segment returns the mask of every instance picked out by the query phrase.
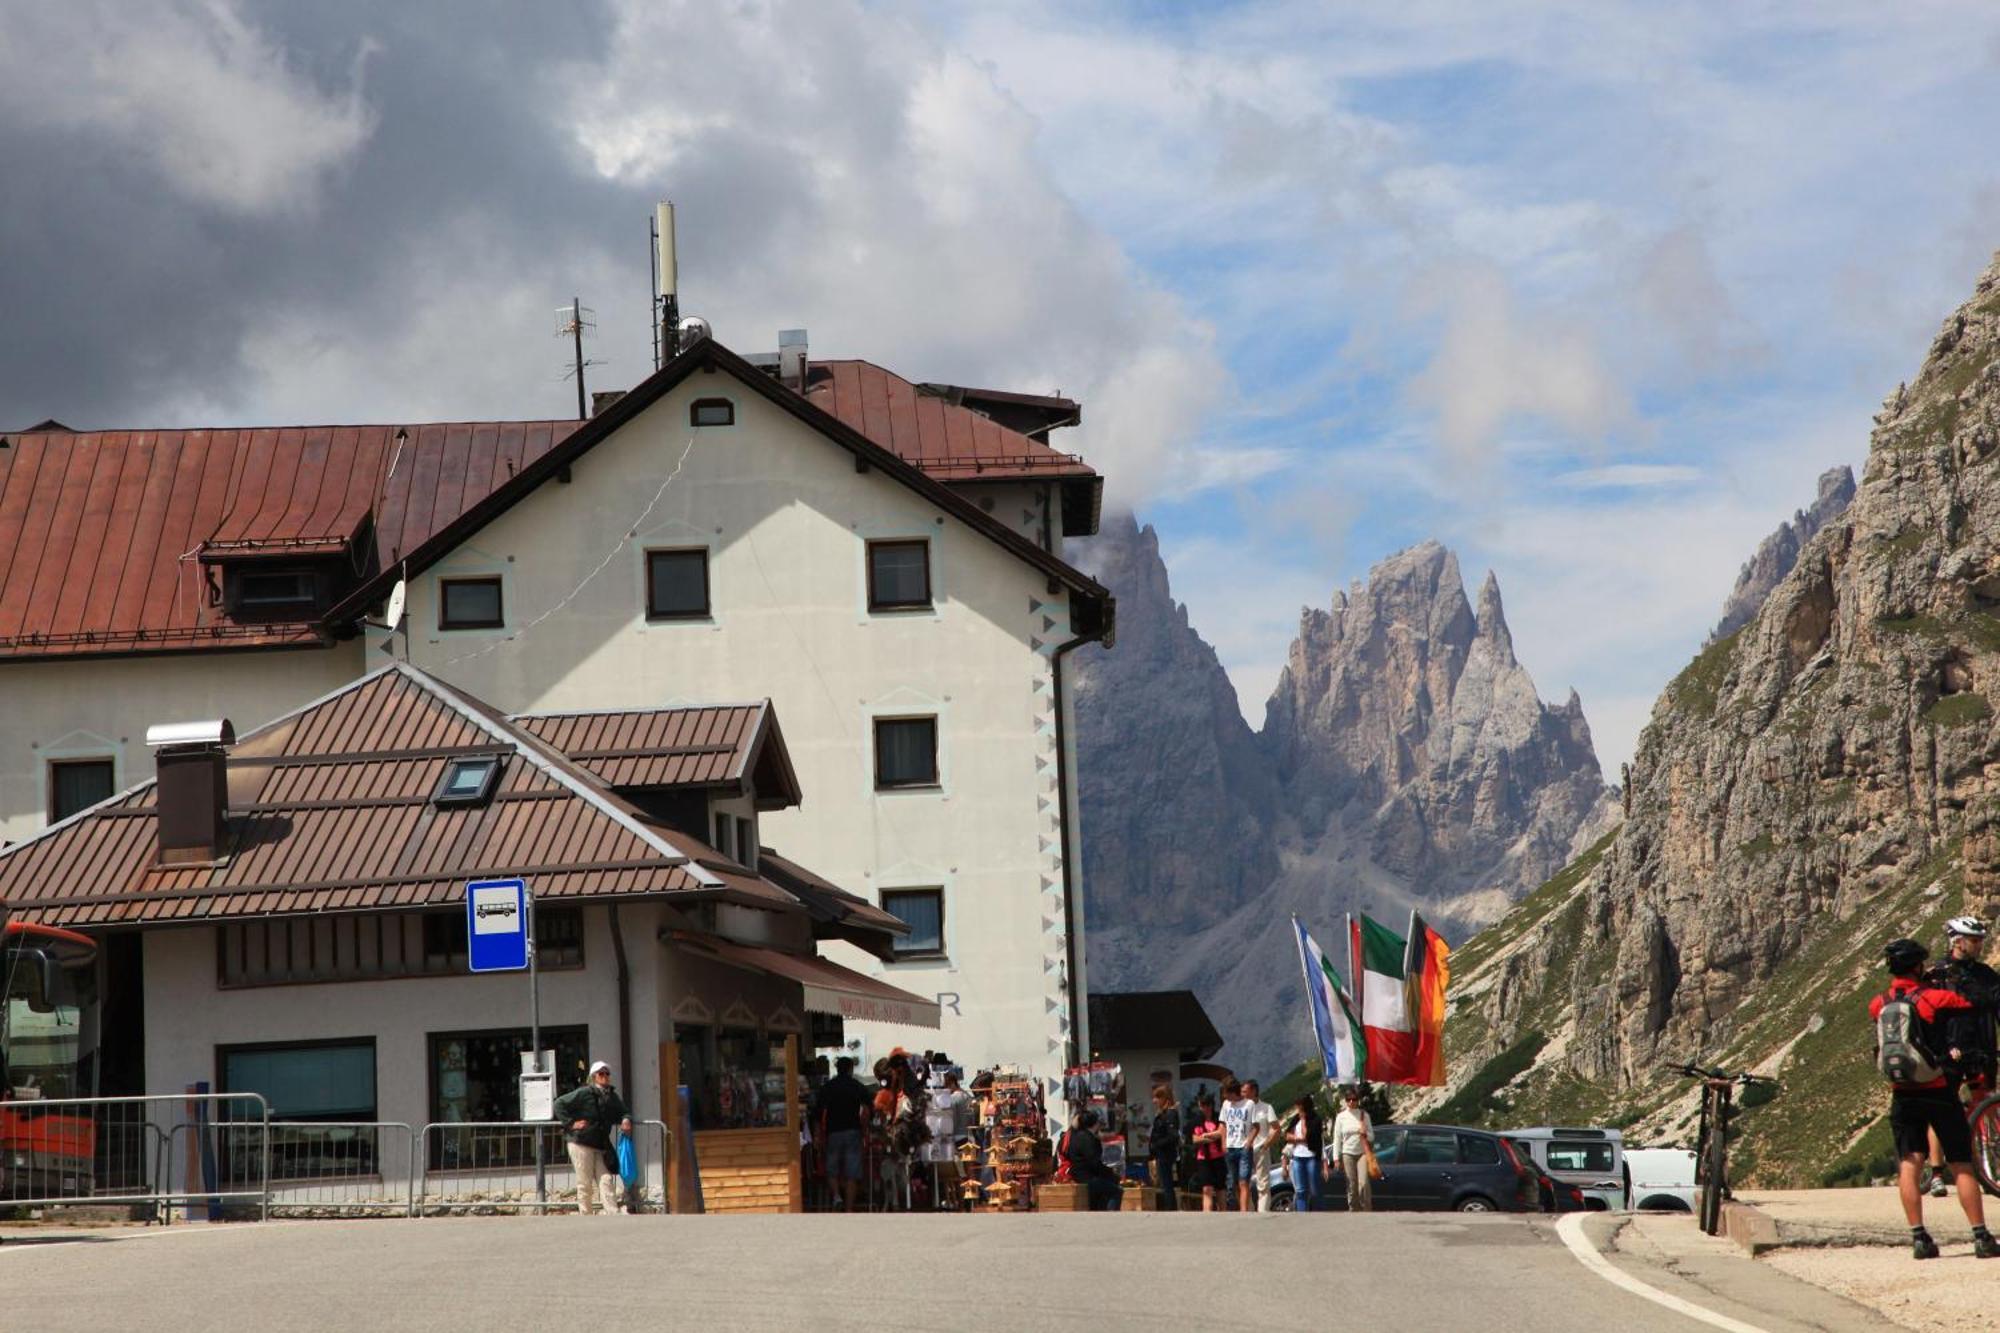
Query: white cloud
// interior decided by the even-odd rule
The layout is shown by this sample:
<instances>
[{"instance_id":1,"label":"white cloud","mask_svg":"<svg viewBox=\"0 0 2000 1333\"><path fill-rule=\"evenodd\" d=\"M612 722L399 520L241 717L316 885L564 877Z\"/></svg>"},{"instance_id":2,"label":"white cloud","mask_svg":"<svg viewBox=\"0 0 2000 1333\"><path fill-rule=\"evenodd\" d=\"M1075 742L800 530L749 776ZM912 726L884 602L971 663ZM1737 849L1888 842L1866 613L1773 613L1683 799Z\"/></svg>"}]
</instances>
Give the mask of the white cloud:
<instances>
[{"instance_id":1,"label":"white cloud","mask_svg":"<svg viewBox=\"0 0 2000 1333\"><path fill-rule=\"evenodd\" d=\"M786 177L768 194L768 237L753 254L698 254L683 242L683 287L726 343L757 351L783 326L807 325L824 355L867 355L914 377L1066 392L1087 404L1083 424L1061 439L1104 471L1114 502L1263 470L1268 459L1191 449L1204 419L1229 388L1209 327L1135 267L1116 243L1075 209L1038 149L1036 120L980 65L899 16L850 4L712 6L624 2L605 65L563 82L576 90L566 110L578 141L609 179L666 193L723 159L757 161Z\"/></svg>"},{"instance_id":2,"label":"white cloud","mask_svg":"<svg viewBox=\"0 0 2000 1333\"><path fill-rule=\"evenodd\" d=\"M104 0L65 0L59 4L19 6L8 13L6 39L0 39L0 109L27 124L82 131L154 167L169 187L225 213L260 216L308 210L324 177L350 160L368 137L371 122L361 99L361 67L371 43L358 41L346 89L324 90L293 67L285 52L227 0L149 6L138 23L131 7Z\"/></svg>"},{"instance_id":3,"label":"white cloud","mask_svg":"<svg viewBox=\"0 0 2000 1333\"><path fill-rule=\"evenodd\" d=\"M1701 468L1689 465L1667 464L1616 464L1601 467L1576 470L1555 477L1555 484L1565 489L1582 491L1652 489L1684 485L1701 480L1704 474Z\"/></svg>"}]
</instances>

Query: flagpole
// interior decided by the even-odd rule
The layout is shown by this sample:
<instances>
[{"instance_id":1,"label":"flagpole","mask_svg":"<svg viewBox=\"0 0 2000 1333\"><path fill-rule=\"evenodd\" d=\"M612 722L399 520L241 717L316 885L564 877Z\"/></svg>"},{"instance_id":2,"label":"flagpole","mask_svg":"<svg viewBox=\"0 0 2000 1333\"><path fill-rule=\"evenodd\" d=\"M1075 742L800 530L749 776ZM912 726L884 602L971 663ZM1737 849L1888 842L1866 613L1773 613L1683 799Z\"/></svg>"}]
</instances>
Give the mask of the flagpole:
<instances>
[{"instance_id":1,"label":"flagpole","mask_svg":"<svg viewBox=\"0 0 2000 1333\"><path fill-rule=\"evenodd\" d=\"M1349 987L1354 999L1356 1023L1361 1027L1355 1038L1365 1050L1367 1039L1365 1004L1365 993L1358 952L1358 941L1354 927L1354 916L1350 911L1346 915L1350 962Z\"/></svg>"}]
</instances>

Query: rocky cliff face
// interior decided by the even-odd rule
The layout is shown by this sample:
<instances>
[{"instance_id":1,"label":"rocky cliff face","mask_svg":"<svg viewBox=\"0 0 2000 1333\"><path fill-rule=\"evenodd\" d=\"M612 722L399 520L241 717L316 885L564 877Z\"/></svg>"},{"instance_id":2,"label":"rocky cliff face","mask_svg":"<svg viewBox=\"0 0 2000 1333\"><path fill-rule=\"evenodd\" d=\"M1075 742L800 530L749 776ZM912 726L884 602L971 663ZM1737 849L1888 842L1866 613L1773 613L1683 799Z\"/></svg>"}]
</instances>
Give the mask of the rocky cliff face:
<instances>
[{"instance_id":1,"label":"rocky cliff face","mask_svg":"<svg viewBox=\"0 0 2000 1333\"><path fill-rule=\"evenodd\" d=\"M1249 731L1218 661L1171 599L1153 533L1120 518L1076 555L1120 596L1120 644L1114 652L1080 651L1076 687L1091 983L1098 988L1189 986L1202 996L1240 1068L1276 1072L1296 1061L1310 1042L1304 1028L1268 1020L1296 1009L1296 975L1271 960L1293 958L1288 919L1294 911L1330 938L1351 909L1397 923L1414 906L1456 937L1489 920L1567 861L1616 809L1603 786L1579 701L1545 706L1514 654L1497 583L1489 577L1474 608L1451 553L1431 542L1386 560L1325 610L1306 610L1261 734Z\"/></svg>"},{"instance_id":2,"label":"rocky cliff face","mask_svg":"<svg viewBox=\"0 0 2000 1333\"><path fill-rule=\"evenodd\" d=\"M1820 475L1815 501L1767 537L1742 569L1722 610L1722 615L1706 642L1710 644L1739 630L1755 616L1777 584L1795 567L1800 552L1825 525L1844 511L1854 496L1855 482L1851 469L1841 465Z\"/></svg>"},{"instance_id":3,"label":"rocky cliff face","mask_svg":"<svg viewBox=\"0 0 2000 1333\"><path fill-rule=\"evenodd\" d=\"M1991 704L2000 691L2000 262L1940 331L1915 382L1896 388L1877 417L1866 471L1851 506L1815 535L1748 624L1706 648L1662 695L1634 756L1625 826L1589 859L1537 893L1460 956L1460 994L1448 1040L1456 1062L1455 1114L1640 1116L1637 1133L1684 1134L1692 1102L1656 1072L1659 1061L1697 1055L1777 1074L1785 1091L1743 1120L1749 1177L1791 1182L1862 1178L1878 1169L1887 1149L1880 1082L1869 1063L1862 999L1880 981L1879 946L1895 934L1934 939L1943 917L1962 909L1990 911L2000 897L2000 727Z\"/></svg>"},{"instance_id":4,"label":"rocky cliff face","mask_svg":"<svg viewBox=\"0 0 2000 1333\"><path fill-rule=\"evenodd\" d=\"M1074 658L1075 708L1091 977L1098 989L1146 988L1158 963L1148 957L1226 916L1273 880L1279 860L1269 832L1278 787L1214 651L1189 624L1186 609L1173 601L1153 528L1141 529L1130 515L1109 515L1096 538L1071 548L1070 557L1118 594L1120 635L1114 652L1087 645Z\"/></svg>"}]
</instances>

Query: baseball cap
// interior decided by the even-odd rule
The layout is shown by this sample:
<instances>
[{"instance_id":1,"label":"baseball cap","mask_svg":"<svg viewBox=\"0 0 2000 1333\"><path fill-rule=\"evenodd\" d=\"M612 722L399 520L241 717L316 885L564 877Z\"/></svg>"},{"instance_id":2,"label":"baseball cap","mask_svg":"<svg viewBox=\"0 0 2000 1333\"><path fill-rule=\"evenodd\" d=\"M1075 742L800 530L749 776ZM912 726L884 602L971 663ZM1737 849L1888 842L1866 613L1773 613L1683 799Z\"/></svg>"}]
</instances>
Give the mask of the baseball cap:
<instances>
[{"instance_id":1,"label":"baseball cap","mask_svg":"<svg viewBox=\"0 0 2000 1333\"><path fill-rule=\"evenodd\" d=\"M607 1062L600 1060L593 1063L590 1067L589 1074L593 1076L599 1072L610 1072L610 1067Z\"/></svg>"}]
</instances>

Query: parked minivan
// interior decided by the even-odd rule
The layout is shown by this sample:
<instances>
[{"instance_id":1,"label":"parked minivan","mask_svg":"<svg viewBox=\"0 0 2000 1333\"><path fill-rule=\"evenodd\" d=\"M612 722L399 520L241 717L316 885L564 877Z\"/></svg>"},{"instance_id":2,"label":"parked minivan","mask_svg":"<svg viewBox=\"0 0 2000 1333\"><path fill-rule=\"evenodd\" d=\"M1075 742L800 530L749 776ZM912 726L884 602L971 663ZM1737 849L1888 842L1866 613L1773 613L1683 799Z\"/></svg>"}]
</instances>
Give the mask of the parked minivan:
<instances>
[{"instance_id":1,"label":"parked minivan","mask_svg":"<svg viewBox=\"0 0 2000 1333\"><path fill-rule=\"evenodd\" d=\"M1695 1207L1695 1152L1684 1148L1634 1148L1624 1149L1631 1204L1635 1210L1693 1212Z\"/></svg>"},{"instance_id":2,"label":"parked minivan","mask_svg":"<svg viewBox=\"0 0 2000 1333\"><path fill-rule=\"evenodd\" d=\"M1374 1207L1379 1210L1453 1210L1467 1212L1536 1212L1540 1206L1537 1174L1514 1146L1492 1131L1452 1126L1412 1124L1377 1126L1373 1134L1375 1152L1383 1173L1372 1189ZM1345 1207L1345 1180L1336 1164L1329 1169L1323 1205L1337 1210Z\"/></svg>"},{"instance_id":3,"label":"parked minivan","mask_svg":"<svg viewBox=\"0 0 2000 1333\"><path fill-rule=\"evenodd\" d=\"M1507 1131L1508 1137L1528 1149L1538 1165L1554 1179L1581 1188L1591 1211L1622 1211L1628 1206L1626 1173L1621 1132L1615 1129L1570 1127L1539 1127Z\"/></svg>"}]
</instances>

